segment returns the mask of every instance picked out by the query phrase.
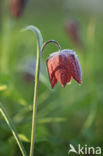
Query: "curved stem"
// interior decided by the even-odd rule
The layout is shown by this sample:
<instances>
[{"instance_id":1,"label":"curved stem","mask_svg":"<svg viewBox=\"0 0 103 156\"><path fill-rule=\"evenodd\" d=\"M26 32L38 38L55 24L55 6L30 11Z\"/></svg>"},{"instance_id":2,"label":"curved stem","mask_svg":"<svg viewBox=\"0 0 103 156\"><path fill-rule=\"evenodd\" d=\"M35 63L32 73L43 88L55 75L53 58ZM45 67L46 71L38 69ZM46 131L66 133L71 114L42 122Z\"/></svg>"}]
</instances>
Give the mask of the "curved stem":
<instances>
[{"instance_id":1,"label":"curved stem","mask_svg":"<svg viewBox=\"0 0 103 156\"><path fill-rule=\"evenodd\" d=\"M43 53L44 49L47 45L47 44L51 43L55 43L59 50L60 51L61 51L61 47L57 41L53 40L48 40L50 41L45 42L42 47L42 51Z\"/></svg>"},{"instance_id":2,"label":"curved stem","mask_svg":"<svg viewBox=\"0 0 103 156\"><path fill-rule=\"evenodd\" d=\"M22 143L20 139L19 138L13 123L6 111L3 105L0 103L0 111L2 115L10 129L19 147L21 151L23 156L27 156L26 152Z\"/></svg>"},{"instance_id":3,"label":"curved stem","mask_svg":"<svg viewBox=\"0 0 103 156\"><path fill-rule=\"evenodd\" d=\"M33 108L32 124L31 139L30 154L30 156L33 156L34 152L35 137L36 122L36 116L37 102L37 95L38 85L39 79L40 65L40 58L42 43L43 43L42 36L38 28L37 28L33 26L27 26L25 30L29 30L33 31L36 35L37 41L37 53L36 66L35 81L34 93Z\"/></svg>"}]
</instances>

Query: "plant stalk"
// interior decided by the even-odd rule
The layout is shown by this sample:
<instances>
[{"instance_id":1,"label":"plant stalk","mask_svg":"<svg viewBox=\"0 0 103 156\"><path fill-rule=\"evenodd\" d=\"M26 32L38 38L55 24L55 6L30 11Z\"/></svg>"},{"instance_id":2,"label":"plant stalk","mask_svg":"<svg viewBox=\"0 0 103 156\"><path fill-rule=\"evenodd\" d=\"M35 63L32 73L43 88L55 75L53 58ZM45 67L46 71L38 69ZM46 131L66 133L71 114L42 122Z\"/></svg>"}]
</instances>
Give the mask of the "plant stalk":
<instances>
[{"instance_id":1,"label":"plant stalk","mask_svg":"<svg viewBox=\"0 0 103 156\"><path fill-rule=\"evenodd\" d=\"M12 121L6 111L3 105L0 103L0 111L2 115L10 129L18 145L23 156L27 156L26 152L22 143L20 139L19 138L14 125Z\"/></svg>"},{"instance_id":2,"label":"plant stalk","mask_svg":"<svg viewBox=\"0 0 103 156\"><path fill-rule=\"evenodd\" d=\"M29 26L24 30L29 30L33 31L36 35L37 41L37 52L36 67L35 79L34 92L33 107L32 123L31 140L30 151L30 156L33 156L34 155L34 151L35 137L36 122L36 117L37 103L37 95L39 80L40 66L40 61L41 49L43 41L42 40L42 36L38 28L37 28L33 26Z\"/></svg>"}]
</instances>

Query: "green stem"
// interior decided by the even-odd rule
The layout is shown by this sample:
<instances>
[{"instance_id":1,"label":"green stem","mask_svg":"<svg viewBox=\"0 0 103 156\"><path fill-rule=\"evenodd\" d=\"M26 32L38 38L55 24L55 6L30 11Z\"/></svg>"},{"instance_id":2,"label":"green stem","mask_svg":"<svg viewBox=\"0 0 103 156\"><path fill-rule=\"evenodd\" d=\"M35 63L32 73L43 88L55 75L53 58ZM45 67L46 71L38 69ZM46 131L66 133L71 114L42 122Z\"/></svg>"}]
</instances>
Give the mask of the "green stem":
<instances>
[{"instance_id":1,"label":"green stem","mask_svg":"<svg viewBox=\"0 0 103 156\"><path fill-rule=\"evenodd\" d=\"M37 52L36 67L35 80L34 93L33 108L32 123L31 139L30 154L30 156L33 156L34 152L35 137L36 122L36 117L37 103L37 94L39 79L40 65L40 58L42 43L43 43L42 36L38 28L37 28L33 26L29 26L24 30L29 30L33 31L36 35L37 41Z\"/></svg>"},{"instance_id":2,"label":"green stem","mask_svg":"<svg viewBox=\"0 0 103 156\"><path fill-rule=\"evenodd\" d=\"M52 43L56 44L57 48L58 46L59 51L61 51L61 47L59 43L57 41L53 40L49 40L45 42L42 46L42 52L43 52L45 47L50 43Z\"/></svg>"},{"instance_id":3,"label":"green stem","mask_svg":"<svg viewBox=\"0 0 103 156\"><path fill-rule=\"evenodd\" d=\"M13 135L20 149L23 156L27 156L26 152L22 143L20 139L19 138L13 123L6 111L3 105L0 103L0 111L7 124L12 132Z\"/></svg>"}]
</instances>

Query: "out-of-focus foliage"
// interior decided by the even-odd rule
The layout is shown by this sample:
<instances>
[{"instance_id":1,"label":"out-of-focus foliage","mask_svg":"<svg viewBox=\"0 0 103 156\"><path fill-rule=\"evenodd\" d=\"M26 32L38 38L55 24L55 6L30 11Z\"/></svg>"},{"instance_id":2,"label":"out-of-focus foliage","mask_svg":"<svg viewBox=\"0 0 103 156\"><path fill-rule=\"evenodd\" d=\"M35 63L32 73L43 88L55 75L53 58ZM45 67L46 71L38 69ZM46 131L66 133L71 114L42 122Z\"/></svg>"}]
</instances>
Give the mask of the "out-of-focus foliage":
<instances>
[{"instance_id":1,"label":"out-of-focus foliage","mask_svg":"<svg viewBox=\"0 0 103 156\"><path fill-rule=\"evenodd\" d=\"M103 147L103 94L102 96L103 88L103 60L103 24L101 7L101 1L94 2L93 0L89 1L83 1L79 6L80 0L75 1L69 0L64 1L56 0L46 0L42 1L38 0L33 0L29 1L23 15L18 19L14 20L10 14L9 1L2 1L2 12L0 11L0 28L0 101L5 107L8 113L14 122L20 138L29 154L30 139L31 129L32 107L34 84L36 53L36 41L31 32L21 32L20 30L25 26L31 24L37 26L41 30L44 40L54 39L58 41L63 49L74 49L77 53L81 64L83 76L83 82L80 87L75 81L63 88L58 84L53 91L52 89L51 91L46 68L45 62L50 53L55 51L58 49L53 45L48 45L45 50L42 56L39 90L38 91L37 125L36 130L36 135L35 156L64 156L68 155L68 150L70 142L76 147L78 144L92 146L92 147L99 146ZM9 129L1 115L0 116L0 156L17 156L21 154L17 145ZM74 20L78 21L80 29L80 33L83 45L82 49L77 47L65 31L65 22L70 20ZM94 4L96 8L94 11ZM87 6L89 6L89 12Z\"/></svg>"}]
</instances>

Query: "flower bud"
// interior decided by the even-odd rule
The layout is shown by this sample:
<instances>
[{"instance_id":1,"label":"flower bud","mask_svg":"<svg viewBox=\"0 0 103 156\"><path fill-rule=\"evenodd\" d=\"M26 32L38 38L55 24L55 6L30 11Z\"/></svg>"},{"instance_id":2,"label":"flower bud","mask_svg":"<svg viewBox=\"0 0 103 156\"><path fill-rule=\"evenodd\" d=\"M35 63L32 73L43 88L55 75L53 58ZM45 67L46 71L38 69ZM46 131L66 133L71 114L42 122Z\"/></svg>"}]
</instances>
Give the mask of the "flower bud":
<instances>
[{"instance_id":1,"label":"flower bud","mask_svg":"<svg viewBox=\"0 0 103 156\"><path fill-rule=\"evenodd\" d=\"M21 16L22 14L27 1L28 0L11 0L11 5L10 3L11 7L11 13L13 17L17 18Z\"/></svg>"},{"instance_id":2,"label":"flower bud","mask_svg":"<svg viewBox=\"0 0 103 156\"><path fill-rule=\"evenodd\" d=\"M83 46L83 45L80 34L79 27L78 23L74 20L70 20L70 21L66 23L65 28L65 30L67 34L77 47L82 48Z\"/></svg>"}]
</instances>

